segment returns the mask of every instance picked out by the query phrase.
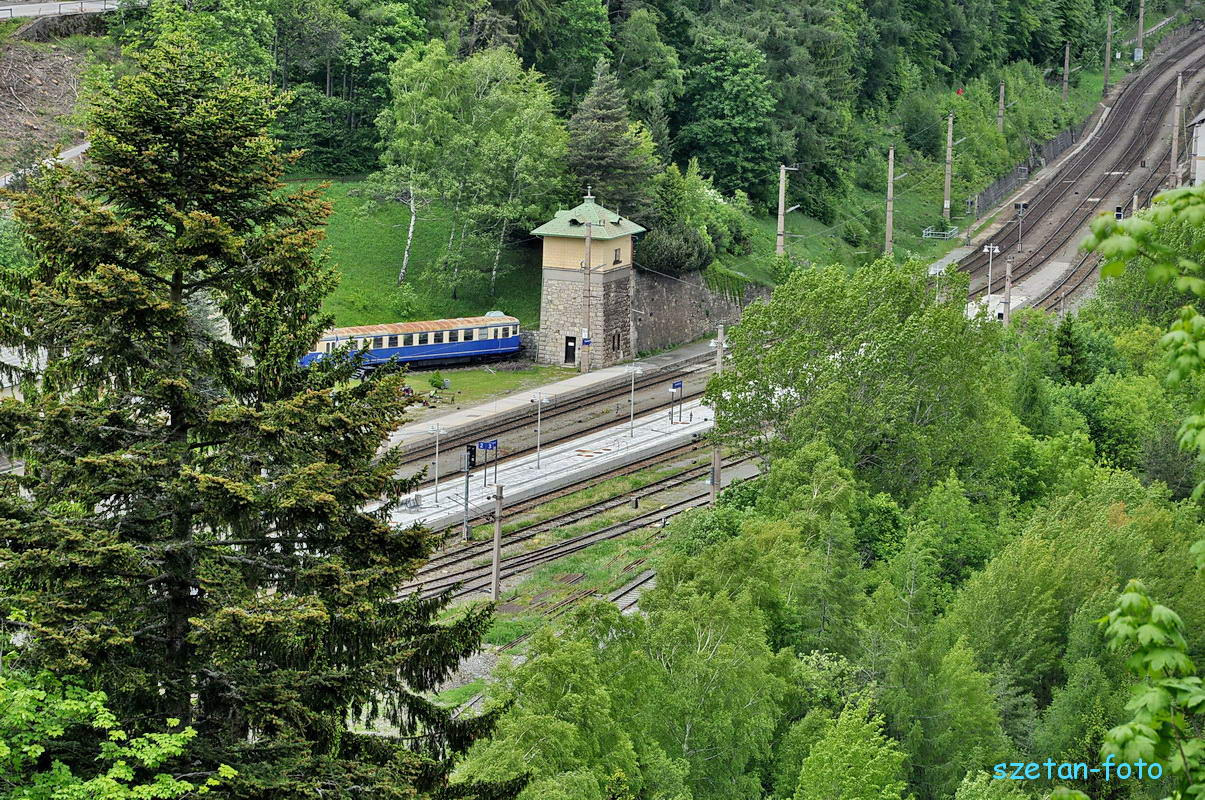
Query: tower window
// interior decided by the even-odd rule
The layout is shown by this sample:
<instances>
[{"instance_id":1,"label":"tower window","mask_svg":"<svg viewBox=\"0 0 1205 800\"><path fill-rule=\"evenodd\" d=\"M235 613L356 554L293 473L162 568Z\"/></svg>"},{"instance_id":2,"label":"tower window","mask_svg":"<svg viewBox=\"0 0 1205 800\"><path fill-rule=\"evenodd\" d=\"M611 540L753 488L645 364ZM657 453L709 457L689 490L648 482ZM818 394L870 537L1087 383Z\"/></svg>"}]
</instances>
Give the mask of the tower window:
<instances>
[{"instance_id":1,"label":"tower window","mask_svg":"<svg viewBox=\"0 0 1205 800\"><path fill-rule=\"evenodd\" d=\"M618 264L622 261L621 256L621 248L614 248L614 263Z\"/></svg>"}]
</instances>

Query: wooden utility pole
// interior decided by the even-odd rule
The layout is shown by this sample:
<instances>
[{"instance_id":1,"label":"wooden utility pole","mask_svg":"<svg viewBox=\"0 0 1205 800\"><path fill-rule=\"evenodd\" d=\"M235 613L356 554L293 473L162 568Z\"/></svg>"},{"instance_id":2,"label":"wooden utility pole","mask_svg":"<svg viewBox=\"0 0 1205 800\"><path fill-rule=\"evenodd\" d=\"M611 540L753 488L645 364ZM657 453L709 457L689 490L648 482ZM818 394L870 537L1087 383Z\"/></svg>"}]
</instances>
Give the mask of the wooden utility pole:
<instances>
[{"instance_id":1,"label":"wooden utility pole","mask_svg":"<svg viewBox=\"0 0 1205 800\"><path fill-rule=\"evenodd\" d=\"M1070 41L1065 43L1062 83L1062 100L1065 104L1068 100L1069 84L1070 60Z\"/></svg>"},{"instance_id":2,"label":"wooden utility pole","mask_svg":"<svg viewBox=\"0 0 1205 800\"><path fill-rule=\"evenodd\" d=\"M954 114L952 110L948 115L947 126L947 134L945 168L943 191L943 217L948 223L951 218L951 194L953 151L953 132Z\"/></svg>"},{"instance_id":3,"label":"wooden utility pole","mask_svg":"<svg viewBox=\"0 0 1205 800\"><path fill-rule=\"evenodd\" d=\"M996 121L998 132L1004 134L1005 91L1005 82L1001 81L999 85L999 90L997 116Z\"/></svg>"},{"instance_id":4,"label":"wooden utility pole","mask_svg":"<svg viewBox=\"0 0 1205 800\"><path fill-rule=\"evenodd\" d=\"M591 323L592 261L592 223L588 221L584 224L586 230L583 267L584 271L583 290L584 319L579 350L580 354L580 372L584 374L590 371L590 345L586 344L589 340Z\"/></svg>"},{"instance_id":5,"label":"wooden utility pole","mask_svg":"<svg viewBox=\"0 0 1205 800\"><path fill-rule=\"evenodd\" d=\"M885 253L889 255L893 253L893 228L894 184L894 161L895 149L893 145L889 150L888 161L885 230Z\"/></svg>"},{"instance_id":6,"label":"wooden utility pole","mask_svg":"<svg viewBox=\"0 0 1205 800\"><path fill-rule=\"evenodd\" d=\"M1014 255L1009 255L1006 259L1006 268L1005 289L1003 315L1003 321L1005 326L1009 326L1011 315L1012 268L1014 259Z\"/></svg>"},{"instance_id":7,"label":"wooden utility pole","mask_svg":"<svg viewBox=\"0 0 1205 800\"><path fill-rule=\"evenodd\" d=\"M1182 73L1178 73L1177 77L1175 106L1173 112L1169 174L1169 184L1172 189L1178 188L1180 184L1179 163L1179 135L1181 124L1182 80Z\"/></svg>"},{"instance_id":8,"label":"wooden utility pole","mask_svg":"<svg viewBox=\"0 0 1205 800\"><path fill-rule=\"evenodd\" d=\"M717 504L721 480L721 459L720 446L718 442L713 442L711 473L710 502L713 507ZM720 375L723 371L724 350L726 345L725 326L721 323L718 327L716 342L716 374ZM713 417L713 431L718 420ZM718 410L713 409L713 414L718 414Z\"/></svg>"},{"instance_id":9,"label":"wooden utility pole","mask_svg":"<svg viewBox=\"0 0 1205 800\"><path fill-rule=\"evenodd\" d=\"M1138 18L1138 22L1136 42L1136 48L1134 54L1134 61L1137 62L1144 58L1144 24L1145 0L1139 0Z\"/></svg>"},{"instance_id":10,"label":"wooden utility pole","mask_svg":"<svg viewBox=\"0 0 1205 800\"><path fill-rule=\"evenodd\" d=\"M1107 16L1107 26L1105 52L1105 56L1103 66L1103 83L1102 96L1107 94L1109 83L1111 62L1113 58L1113 45L1112 43L1113 37L1112 14L1110 10Z\"/></svg>"},{"instance_id":11,"label":"wooden utility pole","mask_svg":"<svg viewBox=\"0 0 1205 800\"><path fill-rule=\"evenodd\" d=\"M503 486L499 484L495 484L494 528L492 548L492 566L491 597L493 602L498 602L500 598L500 562L501 542Z\"/></svg>"}]
</instances>

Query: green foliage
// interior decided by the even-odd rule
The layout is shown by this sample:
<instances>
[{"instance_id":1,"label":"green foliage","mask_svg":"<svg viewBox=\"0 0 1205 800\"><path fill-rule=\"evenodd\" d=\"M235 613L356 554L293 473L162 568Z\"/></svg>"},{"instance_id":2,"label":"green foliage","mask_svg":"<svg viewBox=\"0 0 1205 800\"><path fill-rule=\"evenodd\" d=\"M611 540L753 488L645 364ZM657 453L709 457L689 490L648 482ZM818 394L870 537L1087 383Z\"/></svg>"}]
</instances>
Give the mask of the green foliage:
<instances>
[{"instance_id":1,"label":"green foliage","mask_svg":"<svg viewBox=\"0 0 1205 800\"><path fill-rule=\"evenodd\" d=\"M524 68L514 52L501 48L484 50L457 61L442 42L433 42L404 54L393 66L390 75L392 102L377 122L385 144L384 169L375 178L369 194L376 199L407 204L410 227L397 282L405 281L411 244L421 208L438 197L451 207L451 235L439 261L439 274L427 276L447 286L477 289L486 284L491 296L497 293L500 270L507 265L500 256L507 237L516 231L529 229L550 216L563 181L567 134L554 113L552 96L537 73Z\"/></svg>"},{"instance_id":2,"label":"green foliage","mask_svg":"<svg viewBox=\"0 0 1205 800\"><path fill-rule=\"evenodd\" d=\"M767 303L750 306L731 338L732 367L711 382L706 396L718 409L717 433L722 441L770 461L819 436L827 437L846 464L853 465L875 490L906 496L952 469L967 468L986 459L1000 428L989 380L995 327L966 317L957 286L940 302L926 283L923 266L877 262L850 275L836 267L796 270Z\"/></svg>"},{"instance_id":3,"label":"green foliage","mask_svg":"<svg viewBox=\"0 0 1205 800\"><path fill-rule=\"evenodd\" d=\"M1188 653L1182 620L1174 611L1153 601L1142 581L1131 580L1107 617L1106 633L1111 650L1131 650L1126 667L1140 682L1133 687L1126 710L1132 712L1133 720L1109 730L1101 754L1132 762L1138 759L1165 764L1173 787L1171 798L1196 798L1205 793L1205 739L1200 734L1200 717L1205 708L1205 688Z\"/></svg>"},{"instance_id":4,"label":"green foliage","mask_svg":"<svg viewBox=\"0 0 1205 800\"><path fill-rule=\"evenodd\" d=\"M279 178L287 165L267 131L280 106L271 89L241 74L181 32L165 34L138 56L140 70L107 89L90 114L91 155L85 167L50 169L10 198L34 266L3 273L0 343L16 352L24 396L0 403L0 450L24 461L25 472L0 477L0 613L19 614L24 642L15 659L21 669L79 675L83 685L104 687L119 728L137 739L180 724L197 730L186 757L166 766L169 774L211 774L227 763L238 770L225 789L231 796L312 798L361 791L388 798L437 790L445 783L452 756L489 730L493 717L462 721L424 698L476 648L489 620L488 610L470 611L440 625L441 602L398 597L431 545L425 530L390 525L391 508L414 482L395 478L400 457L381 446L404 415L403 376L389 370L352 384L357 359L334 359L307 370L297 363L332 321L319 307L336 280L332 268L315 254L328 208L312 190L286 191ZM59 758L74 775L93 772L93 732L65 730ZM353 719L385 720L410 741L351 733Z\"/></svg>"},{"instance_id":5,"label":"green foliage","mask_svg":"<svg viewBox=\"0 0 1205 800\"><path fill-rule=\"evenodd\" d=\"M882 734L882 720L872 715L867 703L845 708L836 720L830 723L810 750L801 767L794 800L898 800L903 797L905 783L902 779L904 756L896 744Z\"/></svg>"},{"instance_id":6,"label":"green foliage","mask_svg":"<svg viewBox=\"0 0 1205 800\"><path fill-rule=\"evenodd\" d=\"M568 167L580 188L590 185L603 206L618 209L625 216L644 223L649 217L650 180L660 168L651 138L642 124L630 122L626 99L615 76L605 60L600 60L596 69L594 82L569 121Z\"/></svg>"},{"instance_id":7,"label":"green foliage","mask_svg":"<svg viewBox=\"0 0 1205 800\"><path fill-rule=\"evenodd\" d=\"M90 692L73 683L61 681L47 671L34 675L10 671L0 675L0 796L7 800L80 800L103 797L107 800L134 800L138 798L175 798L205 794L235 775L232 769L222 764L202 783L177 778L166 772L155 772L167 762L180 756L196 736L196 729L187 726L175 732L152 733L132 738L122 729L113 713L107 707L104 692ZM76 774L57 756L59 747L70 731L88 731L97 751L86 777ZM167 720L167 725L178 728L178 721Z\"/></svg>"},{"instance_id":8,"label":"green foliage","mask_svg":"<svg viewBox=\"0 0 1205 800\"><path fill-rule=\"evenodd\" d=\"M713 176L720 191L763 191L776 154L767 119L774 105L765 69L765 59L761 52L741 40L702 33L688 55L684 95L682 104L683 116L677 142L683 157L698 159L703 170Z\"/></svg>"},{"instance_id":9,"label":"green foliage","mask_svg":"<svg viewBox=\"0 0 1205 800\"><path fill-rule=\"evenodd\" d=\"M1159 195L1148 212L1119 221L1102 215L1092 221L1092 233L1084 242L1084 247L1099 252L1103 260L1101 271L1103 278L1119 276L1136 260L1143 265L1149 283L1174 287L1175 292L1199 297L1205 294L1205 279L1201 278L1201 253L1205 243L1194 234L1205 222L1205 188L1196 187L1172 190ZM1182 385L1203 371L1199 346L1205 326L1205 320L1193 305L1183 305L1178 320L1170 325L1162 343L1168 352L1170 367L1167 379L1174 386ZM1180 448L1205 455L1205 395L1198 393L1192 402L1190 413L1183 421L1178 436ZM1205 490L1205 482L1198 482L1194 494L1198 499Z\"/></svg>"},{"instance_id":10,"label":"green foliage","mask_svg":"<svg viewBox=\"0 0 1205 800\"><path fill-rule=\"evenodd\" d=\"M712 263L715 251L711 242L697 229L680 222L653 228L650 232L642 237L637 247L640 266L658 272L672 275L703 270Z\"/></svg>"}]
</instances>

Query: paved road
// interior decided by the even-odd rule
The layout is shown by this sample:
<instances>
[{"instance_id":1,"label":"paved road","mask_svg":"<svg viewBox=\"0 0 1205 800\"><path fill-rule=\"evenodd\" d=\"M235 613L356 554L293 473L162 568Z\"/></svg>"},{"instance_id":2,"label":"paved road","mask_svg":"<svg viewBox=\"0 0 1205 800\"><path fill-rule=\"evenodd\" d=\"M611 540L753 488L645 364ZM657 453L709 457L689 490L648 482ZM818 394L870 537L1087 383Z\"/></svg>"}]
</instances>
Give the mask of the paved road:
<instances>
[{"instance_id":1,"label":"paved road","mask_svg":"<svg viewBox=\"0 0 1205 800\"><path fill-rule=\"evenodd\" d=\"M98 13L117 10L118 6L117 0L75 0L75 2L13 2L0 5L0 20L27 17L27 18Z\"/></svg>"},{"instance_id":2,"label":"paved road","mask_svg":"<svg viewBox=\"0 0 1205 800\"><path fill-rule=\"evenodd\" d=\"M52 159L47 159L45 163L53 163L53 161L72 162L79 160L82 156L90 147L90 142L85 142L62 151L58 156ZM13 173L0 175L0 189L8 186L14 178Z\"/></svg>"}]
</instances>

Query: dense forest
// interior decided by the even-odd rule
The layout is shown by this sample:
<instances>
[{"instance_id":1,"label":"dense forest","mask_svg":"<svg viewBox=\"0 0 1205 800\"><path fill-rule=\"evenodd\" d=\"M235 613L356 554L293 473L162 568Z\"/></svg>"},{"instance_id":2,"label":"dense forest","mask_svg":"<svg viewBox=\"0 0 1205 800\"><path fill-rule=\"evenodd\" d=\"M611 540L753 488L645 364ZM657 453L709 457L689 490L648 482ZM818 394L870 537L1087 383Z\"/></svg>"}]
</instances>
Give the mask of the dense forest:
<instances>
[{"instance_id":1,"label":"dense forest","mask_svg":"<svg viewBox=\"0 0 1205 800\"><path fill-rule=\"evenodd\" d=\"M755 458L761 476L725 488L716 506L678 516L654 558L658 581L633 616L590 602L543 628L492 679L484 712L459 716L432 696L490 630L494 606L401 592L438 542L426 529L392 526L388 516L417 481L396 477L400 454L384 445L406 415L408 374L389 366L358 378L356 359L298 363L332 319L322 308L339 275L320 246L330 209L320 189L284 182L310 158L371 171L375 201L450 209L466 230L446 274L515 234L535 207L560 200L569 176L608 187L637 213L688 223L675 231L699 260L716 247L739 247L746 209L764 200L759 177L780 158L811 165L796 189L807 202L836 204L879 123L943 112L931 99L959 84L991 86L999 69L1033 72L1067 40L1094 49L1103 10L1084 5L643 6L532 2L511 5L258 5L130 10L115 25L130 56L91 86L88 161L33 171L6 192L0 232L0 342L22 396L0 400L0 453L25 465L0 477L0 798L4 800L134 800L138 798L590 800L1189 800L1205 793L1205 521L1205 320L1193 306L1204 292L1205 188L1175 190L1139 217L1097 220L1088 243L1105 257L1098 297L1064 318L1026 310L1006 325L967 314L965 275L934 285L923 262L877 259L860 268L777 262L778 287L731 331L727 368L707 386L720 446ZM1138 772L1012 774L1027 763L1146 766Z\"/></svg>"},{"instance_id":2,"label":"dense forest","mask_svg":"<svg viewBox=\"0 0 1205 800\"><path fill-rule=\"evenodd\" d=\"M273 131L285 148L305 151L295 169L312 174L372 175L362 193L368 202L406 205L410 219L397 283L406 281L416 227L437 216L453 229L430 272L458 289L495 291L504 248L593 185L595 196L651 229L640 263L661 273L691 270L750 252L747 214L764 212L775 197L778 163L798 165L788 188L788 203L837 230L852 247L876 252L882 241L880 204L850 213L851 192L883 193L888 145L898 146L899 163L918 179L944 155L944 116L953 111L961 145L955 167L955 196L965 198L1025 158L1032 147L1079 120L1056 90L1064 42L1070 42L1075 65L1092 68L1101 64L1106 12L1114 13L1120 31L1136 8L1070 1L821 3L534 0L513 2L224 0L181 7L155 0L146 11L134 7L110 27L119 41L141 47L165 30L188 29L212 52L232 54L246 72L288 94L287 104ZM1004 132L995 130L997 85L1006 83L1010 108ZM690 170L698 176L692 192L678 180ZM1154 1L1145 9L1150 20L1168 10Z\"/></svg>"}]
</instances>

